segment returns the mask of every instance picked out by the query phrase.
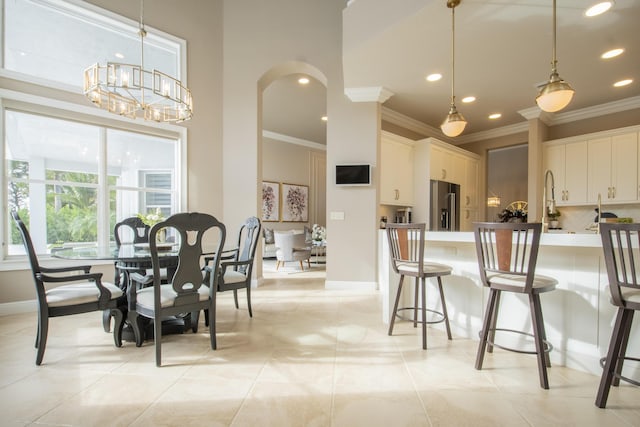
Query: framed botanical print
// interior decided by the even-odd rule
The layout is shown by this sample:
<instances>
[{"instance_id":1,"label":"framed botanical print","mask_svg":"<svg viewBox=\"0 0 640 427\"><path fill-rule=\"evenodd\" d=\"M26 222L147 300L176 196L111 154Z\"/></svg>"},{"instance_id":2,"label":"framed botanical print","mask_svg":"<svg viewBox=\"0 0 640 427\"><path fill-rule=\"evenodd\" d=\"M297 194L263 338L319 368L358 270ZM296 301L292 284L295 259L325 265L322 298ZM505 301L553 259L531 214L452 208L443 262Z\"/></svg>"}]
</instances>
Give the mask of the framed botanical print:
<instances>
[{"instance_id":1,"label":"framed botanical print","mask_svg":"<svg viewBox=\"0 0 640 427\"><path fill-rule=\"evenodd\" d=\"M308 222L308 205L309 201L308 192L308 186L305 185L289 184L282 183L282 222Z\"/></svg>"},{"instance_id":2,"label":"framed botanical print","mask_svg":"<svg viewBox=\"0 0 640 427\"><path fill-rule=\"evenodd\" d=\"M278 222L280 218L280 184L276 182L263 181L262 186L262 221Z\"/></svg>"}]
</instances>

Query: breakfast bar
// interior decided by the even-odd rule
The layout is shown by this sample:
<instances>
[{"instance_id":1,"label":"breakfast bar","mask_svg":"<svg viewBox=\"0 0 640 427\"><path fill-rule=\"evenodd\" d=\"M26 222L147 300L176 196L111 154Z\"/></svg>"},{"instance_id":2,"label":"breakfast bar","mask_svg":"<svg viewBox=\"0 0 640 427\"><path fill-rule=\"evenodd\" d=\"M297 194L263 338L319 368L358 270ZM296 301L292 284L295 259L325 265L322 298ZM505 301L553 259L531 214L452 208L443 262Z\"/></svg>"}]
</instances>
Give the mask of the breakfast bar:
<instances>
[{"instance_id":1,"label":"breakfast bar","mask_svg":"<svg viewBox=\"0 0 640 427\"><path fill-rule=\"evenodd\" d=\"M602 371L598 360L606 354L616 313L614 307L609 301L608 281L604 264L600 235L593 233L544 233L541 238L536 272L554 278L559 282L556 291L541 296L547 335L554 348L550 354L552 363L600 375ZM473 232L426 232L425 258L431 261L449 265L453 268L452 275L443 278L448 311L454 342L456 336L478 340L488 291L481 286ZM383 322L388 323L399 278L390 267L387 238L384 229L379 232L379 283L382 300ZM505 302L502 306L501 319L508 316L510 325L518 324L522 330L529 330L531 322L527 298L520 295L504 295ZM438 301L435 284L430 283L427 288L427 305L430 309ZM631 340L629 344L628 354L640 354L639 342ZM405 292L402 296L408 296L404 302L406 306L412 305L411 292ZM636 323L631 335L640 333ZM507 298L520 300L507 302Z\"/></svg>"}]
</instances>

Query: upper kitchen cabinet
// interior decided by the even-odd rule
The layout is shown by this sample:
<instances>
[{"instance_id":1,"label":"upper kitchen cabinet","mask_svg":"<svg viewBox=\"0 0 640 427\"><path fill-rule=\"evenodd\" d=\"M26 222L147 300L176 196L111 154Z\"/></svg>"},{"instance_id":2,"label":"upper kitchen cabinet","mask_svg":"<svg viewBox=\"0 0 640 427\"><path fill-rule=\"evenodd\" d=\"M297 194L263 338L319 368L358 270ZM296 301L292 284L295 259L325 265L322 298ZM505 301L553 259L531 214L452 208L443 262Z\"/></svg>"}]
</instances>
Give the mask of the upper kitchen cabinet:
<instances>
[{"instance_id":1,"label":"upper kitchen cabinet","mask_svg":"<svg viewBox=\"0 0 640 427\"><path fill-rule=\"evenodd\" d=\"M431 145L430 164L430 179L445 181L458 184L463 184L465 173L465 158L459 154L452 151L447 148L436 145Z\"/></svg>"},{"instance_id":2,"label":"upper kitchen cabinet","mask_svg":"<svg viewBox=\"0 0 640 427\"><path fill-rule=\"evenodd\" d=\"M551 143L545 146L544 153L544 159L545 169L551 170L553 174L555 187L555 198L557 205L561 206L580 205L587 203L587 180L588 172L587 167L588 152L587 141L582 141L563 143Z\"/></svg>"},{"instance_id":3,"label":"upper kitchen cabinet","mask_svg":"<svg viewBox=\"0 0 640 427\"><path fill-rule=\"evenodd\" d=\"M381 157L380 180L380 203L388 205L407 206L413 206L413 196L414 188L413 183L414 175L413 141L385 131L383 131L381 137Z\"/></svg>"},{"instance_id":4,"label":"upper kitchen cabinet","mask_svg":"<svg viewBox=\"0 0 640 427\"><path fill-rule=\"evenodd\" d=\"M469 157L463 159L464 165L464 182L461 188L461 207L464 209L478 208L478 199L479 165L479 159Z\"/></svg>"},{"instance_id":5,"label":"upper kitchen cabinet","mask_svg":"<svg viewBox=\"0 0 640 427\"><path fill-rule=\"evenodd\" d=\"M602 203L621 203L636 202L638 198L638 132L631 132L597 138L588 140L588 202L596 203L600 194Z\"/></svg>"}]
</instances>

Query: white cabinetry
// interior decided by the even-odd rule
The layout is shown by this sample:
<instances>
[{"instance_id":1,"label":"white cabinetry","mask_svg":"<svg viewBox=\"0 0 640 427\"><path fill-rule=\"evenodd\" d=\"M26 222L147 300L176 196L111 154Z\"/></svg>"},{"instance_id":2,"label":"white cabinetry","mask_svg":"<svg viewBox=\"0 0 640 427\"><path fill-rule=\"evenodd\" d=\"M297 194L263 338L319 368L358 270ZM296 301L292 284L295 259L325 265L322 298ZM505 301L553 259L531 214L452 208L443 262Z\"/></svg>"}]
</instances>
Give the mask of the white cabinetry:
<instances>
[{"instance_id":1,"label":"white cabinetry","mask_svg":"<svg viewBox=\"0 0 640 427\"><path fill-rule=\"evenodd\" d=\"M588 153L586 140L575 142L547 145L544 151L545 169L551 170L554 176L555 190L555 198L558 205L578 205L587 203L587 163ZM551 191L550 182L547 192ZM551 198L550 194L547 195Z\"/></svg>"},{"instance_id":2,"label":"white cabinetry","mask_svg":"<svg viewBox=\"0 0 640 427\"><path fill-rule=\"evenodd\" d=\"M380 194L380 204L403 206L412 206L413 204L413 142L410 140L387 132L383 132L381 142Z\"/></svg>"},{"instance_id":3,"label":"white cabinetry","mask_svg":"<svg viewBox=\"0 0 640 427\"><path fill-rule=\"evenodd\" d=\"M588 140L588 202L596 204L599 194L603 203L621 203L634 202L638 200L638 132L628 133Z\"/></svg>"}]
</instances>

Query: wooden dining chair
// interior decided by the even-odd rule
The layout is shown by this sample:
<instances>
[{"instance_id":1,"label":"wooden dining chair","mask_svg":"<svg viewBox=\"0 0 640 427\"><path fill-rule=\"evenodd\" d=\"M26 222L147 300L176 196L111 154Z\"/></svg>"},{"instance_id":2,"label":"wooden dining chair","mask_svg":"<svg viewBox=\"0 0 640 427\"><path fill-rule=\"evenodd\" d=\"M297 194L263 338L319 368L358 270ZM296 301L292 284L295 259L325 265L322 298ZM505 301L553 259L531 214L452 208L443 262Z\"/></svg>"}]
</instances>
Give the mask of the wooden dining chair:
<instances>
[{"instance_id":1,"label":"wooden dining chair","mask_svg":"<svg viewBox=\"0 0 640 427\"><path fill-rule=\"evenodd\" d=\"M640 387L640 381L622 374L623 365L626 360L640 361L639 357L631 357L626 354L627 346L630 338L633 318L635 312L640 310L640 223L629 224L599 223L605 263L609 283L610 301L618 309L606 357L602 360L603 370L595 404L601 408L605 409L611 385L618 386L620 379Z\"/></svg>"},{"instance_id":2,"label":"wooden dining chair","mask_svg":"<svg viewBox=\"0 0 640 427\"><path fill-rule=\"evenodd\" d=\"M214 217L208 214L192 212L175 214L150 228L149 245L153 271L152 286L139 289L133 286L129 295L129 320L133 327L137 346L142 345L143 335L143 318L154 320L154 334L156 367L161 365L162 320L173 316L183 317L187 315L191 316L191 321L197 325L199 311L208 310L210 314L209 329L211 348L216 350L215 302L220 274L220 260L226 236L226 227ZM156 234L164 228L173 229L177 238L178 265L168 284L162 283L160 270L163 266L156 240ZM214 254L204 266L205 254ZM206 273L207 282L203 280L203 269ZM207 249L202 245L206 235Z\"/></svg>"},{"instance_id":3,"label":"wooden dining chair","mask_svg":"<svg viewBox=\"0 0 640 427\"><path fill-rule=\"evenodd\" d=\"M36 293L38 308L38 321L35 345L37 349L36 365L41 365L43 358L47 341L49 318L105 310L115 319L113 335L115 346L120 347L122 343L121 335L124 323L124 314L126 303L122 290L113 284L101 281L102 273L90 273L91 266L80 266L53 268L40 265L29 232L17 212L12 211L11 215L21 235L30 264L36 289Z\"/></svg>"}]
</instances>

